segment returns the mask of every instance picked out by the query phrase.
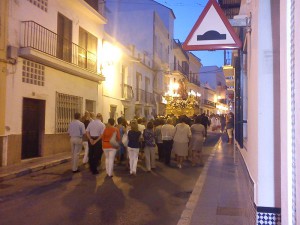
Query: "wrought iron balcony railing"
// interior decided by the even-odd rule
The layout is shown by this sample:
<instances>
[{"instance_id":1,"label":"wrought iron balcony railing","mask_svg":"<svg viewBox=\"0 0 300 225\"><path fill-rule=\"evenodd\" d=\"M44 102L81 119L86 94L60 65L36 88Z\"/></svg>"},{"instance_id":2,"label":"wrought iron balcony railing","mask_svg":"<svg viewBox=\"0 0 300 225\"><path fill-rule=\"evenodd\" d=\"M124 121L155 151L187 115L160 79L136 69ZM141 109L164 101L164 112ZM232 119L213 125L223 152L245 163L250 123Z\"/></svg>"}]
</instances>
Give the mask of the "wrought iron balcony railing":
<instances>
[{"instance_id":1,"label":"wrought iron balcony railing","mask_svg":"<svg viewBox=\"0 0 300 225\"><path fill-rule=\"evenodd\" d=\"M145 91L141 89L138 89L137 87L136 92L136 101L140 103L145 103Z\"/></svg>"},{"instance_id":2,"label":"wrought iron balcony railing","mask_svg":"<svg viewBox=\"0 0 300 225\"><path fill-rule=\"evenodd\" d=\"M205 100L204 98L202 103L207 106L209 106L215 108L216 107L216 103L206 99Z\"/></svg>"},{"instance_id":3,"label":"wrought iron balcony railing","mask_svg":"<svg viewBox=\"0 0 300 225\"><path fill-rule=\"evenodd\" d=\"M122 87L122 98L126 100L132 100L133 98L134 97L133 92L132 86L125 84L123 84Z\"/></svg>"},{"instance_id":4,"label":"wrought iron balcony railing","mask_svg":"<svg viewBox=\"0 0 300 225\"><path fill-rule=\"evenodd\" d=\"M69 40L59 35L40 25L33 21L22 21L21 24L21 48L29 47L47 54L60 59L66 62L71 63L85 69L89 70L93 72L97 72L97 55L73 43Z\"/></svg>"},{"instance_id":5,"label":"wrought iron balcony railing","mask_svg":"<svg viewBox=\"0 0 300 225\"><path fill-rule=\"evenodd\" d=\"M156 101L154 101L154 97L153 93L147 92L146 93L145 98L146 96L145 102L148 104L152 104Z\"/></svg>"}]
</instances>

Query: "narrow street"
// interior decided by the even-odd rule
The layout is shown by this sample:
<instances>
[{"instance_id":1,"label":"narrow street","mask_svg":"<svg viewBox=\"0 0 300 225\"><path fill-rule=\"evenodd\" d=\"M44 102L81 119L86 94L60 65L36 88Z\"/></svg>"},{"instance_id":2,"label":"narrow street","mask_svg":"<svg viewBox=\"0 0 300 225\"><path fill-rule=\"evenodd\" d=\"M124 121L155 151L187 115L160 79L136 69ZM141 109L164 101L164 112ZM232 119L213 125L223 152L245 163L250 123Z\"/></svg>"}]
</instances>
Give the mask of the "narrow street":
<instances>
[{"instance_id":1,"label":"narrow street","mask_svg":"<svg viewBox=\"0 0 300 225\"><path fill-rule=\"evenodd\" d=\"M172 225L177 223L203 167L191 167L190 163L186 161L184 167L181 169L176 168L173 161L173 167L167 167L157 161L157 167L155 171L150 173L146 173L142 162L139 166L136 177L130 176L124 165L115 165L115 176L111 179L106 177L103 169L98 176L92 175L87 168L81 167L81 172L73 175L70 171L70 164L66 163L18 178L6 181L0 183L0 209L1 225L15 225L24 224L45 225L56 224L72 225L76 224L127 225ZM205 145L204 152L205 160L208 158L214 146L220 138L220 133L210 133Z\"/></svg>"}]
</instances>

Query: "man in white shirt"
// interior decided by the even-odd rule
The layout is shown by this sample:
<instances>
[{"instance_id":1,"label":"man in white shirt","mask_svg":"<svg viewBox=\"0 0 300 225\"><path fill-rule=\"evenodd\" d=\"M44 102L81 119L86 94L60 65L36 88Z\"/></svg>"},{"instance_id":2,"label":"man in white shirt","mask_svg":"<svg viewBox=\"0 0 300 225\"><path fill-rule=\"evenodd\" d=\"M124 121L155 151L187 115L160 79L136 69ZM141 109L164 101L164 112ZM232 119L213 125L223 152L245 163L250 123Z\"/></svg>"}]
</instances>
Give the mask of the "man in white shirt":
<instances>
[{"instance_id":1,"label":"man in white shirt","mask_svg":"<svg viewBox=\"0 0 300 225\"><path fill-rule=\"evenodd\" d=\"M82 138L85 133L85 129L84 124L80 121L80 117L81 117L80 113L75 113L74 115L74 119L70 124L68 130L68 134L69 132L71 146L72 154L72 169L73 173L75 173L79 172L78 165L80 151L82 150Z\"/></svg>"},{"instance_id":2,"label":"man in white shirt","mask_svg":"<svg viewBox=\"0 0 300 225\"><path fill-rule=\"evenodd\" d=\"M175 128L173 124L172 125L173 121L171 118L168 118L167 121L168 122L161 127L161 131L163 143L164 161L165 164L169 166L170 166L171 153L173 144L173 140L175 132Z\"/></svg>"},{"instance_id":3,"label":"man in white shirt","mask_svg":"<svg viewBox=\"0 0 300 225\"><path fill-rule=\"evenodd\" d=\"M102 146L102 137L105 127L105 125L101 122L102 116L100 113L98 113L95 120L91 121L88 126L86 130L89 143L89 163L90 169L93 174L97 174L99 173L98 168L102 155L103 151Z\"/></svg>"}]
</instances>

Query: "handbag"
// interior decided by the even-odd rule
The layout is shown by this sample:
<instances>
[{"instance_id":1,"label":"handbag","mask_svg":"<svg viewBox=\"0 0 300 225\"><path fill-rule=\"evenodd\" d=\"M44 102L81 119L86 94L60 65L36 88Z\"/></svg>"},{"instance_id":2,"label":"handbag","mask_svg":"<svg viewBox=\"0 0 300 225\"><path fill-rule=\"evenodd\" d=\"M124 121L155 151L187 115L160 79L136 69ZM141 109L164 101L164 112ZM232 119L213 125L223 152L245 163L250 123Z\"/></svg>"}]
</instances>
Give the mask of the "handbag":
<instances>
[{"instance_id":1,"label":"handbag","mask_svg":"<svg viewBox=\"0 0 300 225\"><path fill-rule=\"evenodd\" d=\"M122 142L125 147L129 146L128 145L129 140L128 139L128 134L126 133L124 133L122 138Z\"/></svg>"},{"instance_id":2,"label":"handbag","mask_svg":"<svg viewBox=\"0 0 300 225\"><path fill-rule=\"evenodd\" d=\"M110 139L109 143L115 148L118 148L119 147L119 143L117 142L116 137L117 132L115 131Z\"/></svg>"}]
</instances>

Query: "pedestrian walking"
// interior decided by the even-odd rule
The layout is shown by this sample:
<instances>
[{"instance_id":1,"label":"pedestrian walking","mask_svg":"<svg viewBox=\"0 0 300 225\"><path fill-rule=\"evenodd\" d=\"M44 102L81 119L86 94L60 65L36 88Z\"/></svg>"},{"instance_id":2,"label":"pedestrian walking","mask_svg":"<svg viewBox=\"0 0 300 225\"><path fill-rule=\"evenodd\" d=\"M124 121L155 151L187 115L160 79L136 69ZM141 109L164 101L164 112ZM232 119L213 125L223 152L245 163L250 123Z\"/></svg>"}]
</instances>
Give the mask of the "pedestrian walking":
<instances>
[{"instance_id":1,"label":"pedestrian walking","mask_svg":"<svg viewBox=\"0 0 300 225\"><path fill-rule=\"evenodd\" d=\"M120 117L117 119L117 123L116 128L119 130L121 141L125 133L126 136L126 121L124 117ZM126 146L121 142L120 141L120 146L118 151L117 154L117 160L120 165L125 158L126 154Z\"/></svg>"},{"instance_id":2,"label":"pedestrian walking","mask_svg":"<svg viewBox=\"0 0 300 225\"><path fill-rule=\"evenodd\" d=\"M154 130L155 142L157 146L158 154L158 158L160 162L163 162L164 160L163 143L161 130L163 123L164 125L164 120L161 118L156 118L154 122L155 127Z\"/></svg>"},{"instance_id":3,"label":"pedestrian walking","mask_svg":"<svg viewBox=\"0 0 300 225\"><path fill-rule=\"evenodd\" d=\"M84 125L80 120L81 115L78 112L74 114L74 120L69 124L68 133L70 137L71 149L72 155L71 159L72 165L72 172L74 173L79 172L78 165L79 159L79 155L82 149L82 138L85 133L85 129Z\"/></svg>"},{"instance_id":4,"label":"pedestrian walking","mask_svg":"<svg viewBox=\"0 0 300 225\"><path fill-rule=\"evenodd\" d=\"M88 139L86 133L84 136L83 134L83 140L82 144L83 146L84 152L83 161L82 159L83 164L86 164L88 161L88 154L89 150L88 145ZM85 113L83 117L81 118L81 122L83 122L85 127L85 129L86 129L88 125L92 120L90 114L90 112L86 111L85 111Z\"/></svg>"},{"instance_id":5,"label":"pedestrian walking","mask_svg":"<svg viewBox=\"0 0 300 225\"><path fill-rule=\"evenodd\" d=\"M173 139L175 131L175 128L173 124L173 120L172 118L168 118L166 122L166 124L162 125L161 131L163 144L163 149L164 161L165 165L170 166L171 154L172 149L173 145Z\"/></svg>"},{"instance_id":6,"label":"pedestrian walking","mask_svg":"<svg viewBox=\"0 0 300 225\"><path fill-rule=\"evenodd\" d=\"M108 121L107 125L103 133L102 139L102 143L103 151L105 155L105 159L106 171L108 177L112 177L113 175L114 162L116 153L119 146L113 146L110 141L114 134L116 141L120 143L121 139L120 137L120 133L118 128L114 127L115 123L115 121L113 118L109 118Z\"/></svg>"},{"instance_id":7,"label":"pedestrian walking","mask_svg":"<svg viewBox=\"0 0 300 225\"><path fill-rule=\"evenodd\" d=\"M195 123L191 126L191 132L192 134L191 139L189 144L189 148L192 152L192 166L194 166L198 163L201 167L202 166L204 165L202 155L202 149L205 136L205 128L201 123L201 116L197 116L195 119Z\"/></svg>"},{"instance_id":8,"label":"pedestrian walking","mask_svg":"<svg viewBox=\"0 0 300 225\"><path fill-rule=\"evenodd\" d=\"M205 113L202 113L201 116L201 123L205 128L205 139L207 136L207 129L209 125L210 127L210 121L208 117Z\"/></svg>"},{"instance_id":9,"label":"pedestrian walking","mask_svg":"<svg viewBox=\"0 0 300 225\"><path fill-rule=\"evenodd\" d=\"M144 150L145 158L145 163L147 171L148 172L149 172L156 167L155 162L155 153L156 147L154 135L154 127L153 122L148 122L146 128L143 133L143 136L145 144Z\"/></svg>"},{"instance_id":10,"label":"pedestrian walking","mask_svg":"<svg viewBox=\"0 0 300 225\"><path fill-rule=\"evenodd\" d=\"M224 114L220 115L221 130L222 133L224 133L226 125L226 118Z\"/></svg>"},{"instance_id":11,"label":"pedestrian walking","mask_svg":"<svg viewBox=\"0 0 300 225\"><path fill-rule=\"evenodd\" d=\"M189 140L191 136L191 130L189 126L189 125L186 124L185 118L184 116L180 116L178 120L179 123L176 125L175 129L173 148L174 153L177 155L177 164L178 168L182 168L184 158L188 156L188 146Z\"/></svg>"},{"instance_id":12,"label":"pedestrian walking","mask_svg":"<svg viewBox=\"0 0 300 225\"><path fill-rule=\"evenodd\" d=\"M93 174L97 174L99 173L98 168L102 155L103 152L102 147L102 137L105 127L105 125L101 122L102 116L99 112L95 119L96 120L91 121L88 126L86 130L88 139L89 141L89 163L90 169Z\"/></svg>"},{"instance_id":13,"label":"pedestrian walking","mask_svg":"<svg viewBox=\"0 0 300 225\"><path fill-rule=\"evenodd\" d=\"M138 124L136 120L132 120L130 124L130 129L128 132L128 153L130 169L130 174L135 175L136 175L137 170L138 156L139 156L140 142L142 138L142 134L141 131L138 130Z\"/></svg>"},{"instance_id":14,"label":"pedestrian walking","mask_svg":"<svg viewBox=\"0 0 300 225\"><path fill-rule=\"evenodd\" d=\"M226 117L226 128L228 136L228 143L231 144L232 144L233 137L234 121L234 114L231 112L229 112Z\"/></svg>"}]
</instances>

